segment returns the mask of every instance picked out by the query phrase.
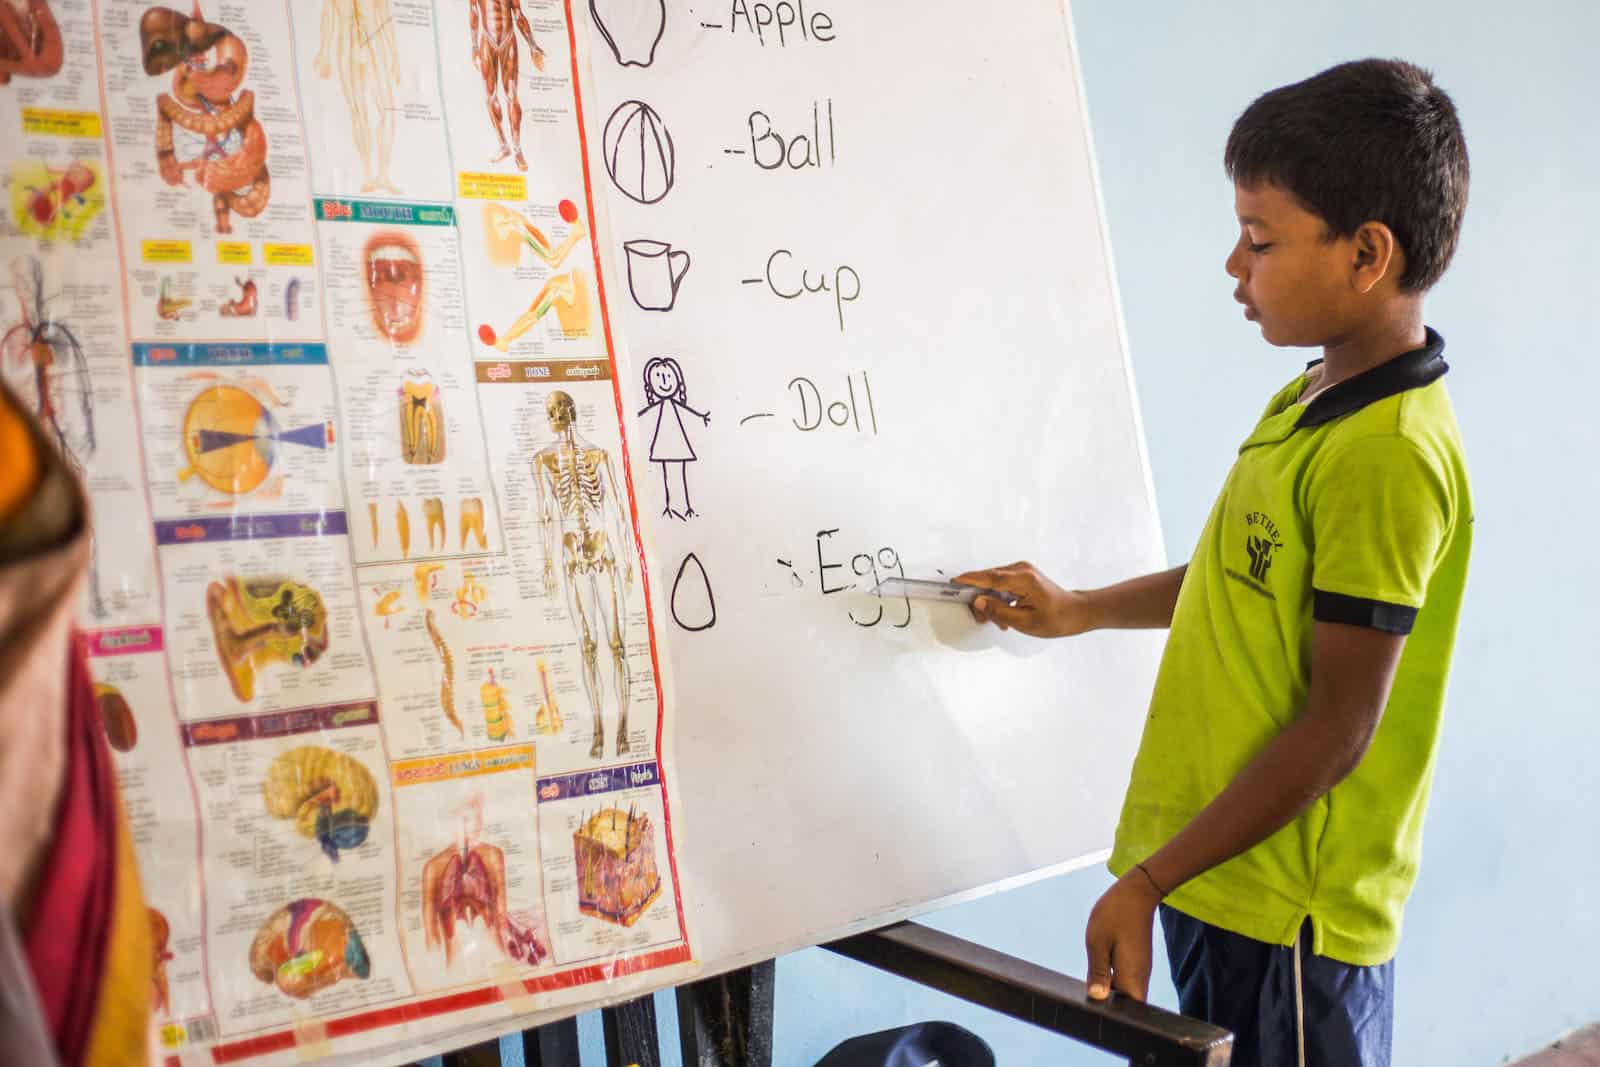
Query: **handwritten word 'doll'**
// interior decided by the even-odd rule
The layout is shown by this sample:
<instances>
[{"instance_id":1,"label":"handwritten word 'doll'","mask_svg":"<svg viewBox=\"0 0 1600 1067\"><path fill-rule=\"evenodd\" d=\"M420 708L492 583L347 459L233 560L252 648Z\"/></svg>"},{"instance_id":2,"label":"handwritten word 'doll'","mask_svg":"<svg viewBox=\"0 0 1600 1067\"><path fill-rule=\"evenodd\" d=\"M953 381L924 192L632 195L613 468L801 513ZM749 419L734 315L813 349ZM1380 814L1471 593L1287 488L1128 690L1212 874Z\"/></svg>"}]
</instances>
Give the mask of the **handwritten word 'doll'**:
<instances>
[{"instance_id":1,"label":"handwritten word 'doll'","mask_svg":"<svg viewBox=\"0 0 1600 1067\"><path fill-rule=\"evenodd\" d=\"M761 110L751 112L748 119L751 159L762 170L821 168L825 161L830 167L836 163L836 146L833 103L830 98L826 103L826 128L822 127L823 106L813 101L813 129L809 134L802 132L787 139L773 127L770 117Z\"/></svg>"},{"instance_id":2,"label":"handwritten word 'doll'","mask_svg":"<svg viewBox=\"0 0 1600 1067\"><path fill-rule=\"evenodd\" d=\"M840 330L845 328L843 304L853 302L860 297L862 290L861 278L853 268L845 264L832 269L831 281L828 273L821 273L813 277L809 270L802 270L796 279L792 252L788 249L778 249L769 256L764 277L743 280L744 285L765 283L774 296L787 300L794 300L809 294L833 293Z\"/></svg>"},{"instance_id":3,"label":"handwritten word 'doll'","mask_svg":"<svg viewBox=\"0 0 1600 1067\"><path fill-rule=\"evenodd\" d=\"M743 31L754 34L762 48L767 44L767 32L774 32L779 47L785 47L798 36L798 41L828 43L835 39L833 19L826 12L813 8L808 14L806 0L780 0L776 4L748 3L744 0L732 0L729 21L729 32L736 35L741 31L741 19Z\"/></svg>"},{"instance_id":4,"label":"handwritten word 'doll'","mask_svg":"<svg viewBox=\"0 0 1600 1067\"><path fill-rule=\"evenodd\" d=\"M839 399L825 404L821 392L815 383L804 377L797 377L791 380L788 386L796 395L800 408L799 417L792 420L796 428L804 432L816 431L825 421L836 427L845 427L853 423L858 432L869 431L876 436L878 428L870 384L866 372L862 370L859 397L854 376L846 376L847 400ZM866 404L859 403L863 397Z\"/></svg>"}]
</instances>

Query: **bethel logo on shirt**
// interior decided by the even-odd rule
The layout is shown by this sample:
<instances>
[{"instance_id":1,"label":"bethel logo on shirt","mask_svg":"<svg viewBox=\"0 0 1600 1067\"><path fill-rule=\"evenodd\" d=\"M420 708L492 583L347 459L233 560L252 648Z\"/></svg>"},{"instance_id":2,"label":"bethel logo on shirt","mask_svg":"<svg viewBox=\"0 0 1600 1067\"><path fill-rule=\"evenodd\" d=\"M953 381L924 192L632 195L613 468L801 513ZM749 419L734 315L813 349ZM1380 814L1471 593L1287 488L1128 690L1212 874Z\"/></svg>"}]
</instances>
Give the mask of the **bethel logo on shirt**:
<instances>
[{"instance_id":1,"label":"bethel logo on shirt","mask_svg":"<svg viewBox=\"0 0 1600 1067\"><path fill-rule=\"evenodd\" d=\"M1252 511L1245 516L1245 521L1250 528L1245 539L1245 548L1250 560L1250 578L1258 583L1264 583L1272 564L1275 551L1284 546L1277 525L1264 512Z\"/></svg>"}]
</instances>

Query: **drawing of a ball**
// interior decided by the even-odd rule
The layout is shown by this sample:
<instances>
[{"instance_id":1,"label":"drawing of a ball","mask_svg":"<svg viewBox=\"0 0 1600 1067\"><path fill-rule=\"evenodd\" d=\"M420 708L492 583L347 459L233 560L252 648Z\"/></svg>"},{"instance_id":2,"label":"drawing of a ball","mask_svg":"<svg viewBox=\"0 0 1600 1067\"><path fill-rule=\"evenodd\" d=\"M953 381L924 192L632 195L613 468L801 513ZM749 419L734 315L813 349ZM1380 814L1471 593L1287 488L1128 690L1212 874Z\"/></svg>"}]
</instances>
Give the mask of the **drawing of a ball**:
<instances>
[{"instance_id":1,"label":"drawing of a ball","mask_svg":"<svg viewBox=\"0 0 1600 1067\"><path fill-rule=\"evenodd\" d=\"M609 118L603 133L603 146L607 171L614 184L624 195L641 204L653 204L663 199L672 188L675 174L675 154L671 136L658 113L642 101L630 100L619 106Z\"/></svg>"}]
</instances>

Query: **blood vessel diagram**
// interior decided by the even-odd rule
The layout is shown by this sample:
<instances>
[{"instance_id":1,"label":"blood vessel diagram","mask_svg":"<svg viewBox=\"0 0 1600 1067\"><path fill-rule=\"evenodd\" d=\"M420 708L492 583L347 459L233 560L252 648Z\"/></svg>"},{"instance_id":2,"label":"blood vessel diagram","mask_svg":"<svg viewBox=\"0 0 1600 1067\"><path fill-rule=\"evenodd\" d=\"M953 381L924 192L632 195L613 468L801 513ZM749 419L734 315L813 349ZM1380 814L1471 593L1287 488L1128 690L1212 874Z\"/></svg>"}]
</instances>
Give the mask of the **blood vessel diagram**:
<instances>
[{"instance_id":1,"label":"blood vessel diagram","mask_svg":"<svg viewBox=\"0 0 1600 1067\"><path fill-rule=\"evenodd\" d=\"M363 275L372 322L379 335L398 344L409 344L416 339L423 325L424 270L419 248L411 237L398 231L380 231L368 239L363 252Z\"/></svg>"},{"instance_id":2,"label":"blood vessel diagram","mask_svg":"<svg viewBox=\"0 0 1600 1067\"><path fill-rule=\"evenodd\" d=\"M161 176L170 185L182 185L187 174L212 196L217 233L232 233L231 214L252 218L262 213L270 198L270 179L266 161L268 144L263 129L254 116L254 93L242 87L248 70L248 52L243 41L225 27L205 21L197 0L190 17L168 7L149 7L139 21L144 71L151 77L173 72L172 91L157 98L156 155Z\"/></svg>"},{"instance_id":3,"label":"blood vessel diagram","mask_svg":"<svg viewBox=\"0 0 1600 1067\"><path fill-rule=\"evenodd\" d=\"M447 966L453 961L458 921L463 927L481 922L507 958L534 966L545 958L549 951L541 934L542 925L531 912L510 912L507 908L505 858L501 848L481 841L483 821L481 794L475 794L461 809L462 826L457 841L428 859L422 870L422 899L424 934L428 948L442 948Z\"/></svg>"},{"instance_id":4,"label":"blood vessel diagram","mask_svg":"<svg viewBox=\"0 0 1600 1067\"><path fill-rule=\"evenodd\" d=\"M322 421L286 430L280 427L268 404L279 403L264 382L250 385L218 384L205 389L193 398L183 419L183 445L188 466L177 473L180 483L196 477L212 489L230 496L248 494L261 489L277 465L279 447L293 446L323 451L332 443L332 425Z\"/></svg>"},{"instance_id":5,"label":"blood vessel diagram","mask_svg":"<svg viewBox=\"0 0 1600 1067\"><path fill-rule=\"evenodd\" d=\"M279 577L246 579L230 576L208 585L204 602L219 659L236 699L246 703L254 698L258 671L281 663L304 669L314 664L330 646L326 610L320 594L307 586Z\"/></svg>"},{"instance_id":6,"label":"blood vessel diagram","mask_svg":"<svg viewBox=\"0 0 1600 1067\"><path fill-rule=\"evenodd\" d=\"M273 912L258 930L248 954L252 974L261 982L276 986L282 993L301 1000L346 978L369 978L372 966L364 944L348 915L334 903L315 898L300 898Z\"/></svg>"},{"instance_id":7,"label":"blood vessel diagram","mask_svg":"<svg viewBox=\"0 0 1600 1067\"><path fill-rule=\"evenodd\" d=\"M62 34L52 12L49 0L0 0L0 85L8 84L12 76L46 78L60 72L64 61L64 48Z\"/></svg>"},{"instance_id":8,"label":"blood vessel diagram","mask_svg":"<svg viewBox=\"0 0 1600 1067\"><path fill-rule=\"evenodd\" d=\"M401 77L398 47L389 0L324 0L321 13L319 50L314 65L319 78L330 78L337 63L338 79L349 110L353 143L363 165L362 192L400 193L389 174L394 138L395 88Z\"/></svg>"},{"instance_id":9,"label":"blood vessel diagram","mask_svg":"<svg viewBox=\"0 0 1600 1067\"><path fill-rule=\"evenodd\" d=\"M270 764L262 786L265 808L274 818L293 819L301 836L315 840L331 861L338 862L340 853L365 843L379 800L377 785L369 771L354 758L326 747L309 745L283 752Z\"/></svg>"},{"instance_id":10,"label":"blood vessel diagram","mask_svg":"<svg viewBox=\"0 0 1600 1067\"><path fill-rule=\"evenodd\" d=\"M544 70L545 53L534 37L520 0L468 0L472 56L484 84L490 118L499 142L499 150L491 159L497 162L514 155L517 168L525 171L528 167L520 143L522 112L519 98L517 33L526 41L533 66L540 71Z\"/></svg>"}]
</instances>

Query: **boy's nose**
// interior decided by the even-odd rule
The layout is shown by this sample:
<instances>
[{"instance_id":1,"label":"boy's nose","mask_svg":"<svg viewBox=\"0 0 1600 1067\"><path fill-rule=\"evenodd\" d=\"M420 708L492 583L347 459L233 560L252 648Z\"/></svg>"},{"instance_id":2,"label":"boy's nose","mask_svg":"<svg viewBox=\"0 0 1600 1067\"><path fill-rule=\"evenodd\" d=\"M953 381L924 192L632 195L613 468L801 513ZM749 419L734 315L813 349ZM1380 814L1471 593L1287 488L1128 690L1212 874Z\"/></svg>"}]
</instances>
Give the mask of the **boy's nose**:
<instances>
[{"instance_id":1,"label":"boy's nose","mask_svg":"<svg viewBox=\"0 0 1600 1067\"><path fill-rule=\"evenodd\" d=\"M1225 272L1231 277L1237 280L1242 279L1242 261L1241 250L1242 242L1237 242L1226 258L1224 264Z\"/></svg>"}]
</instances>

